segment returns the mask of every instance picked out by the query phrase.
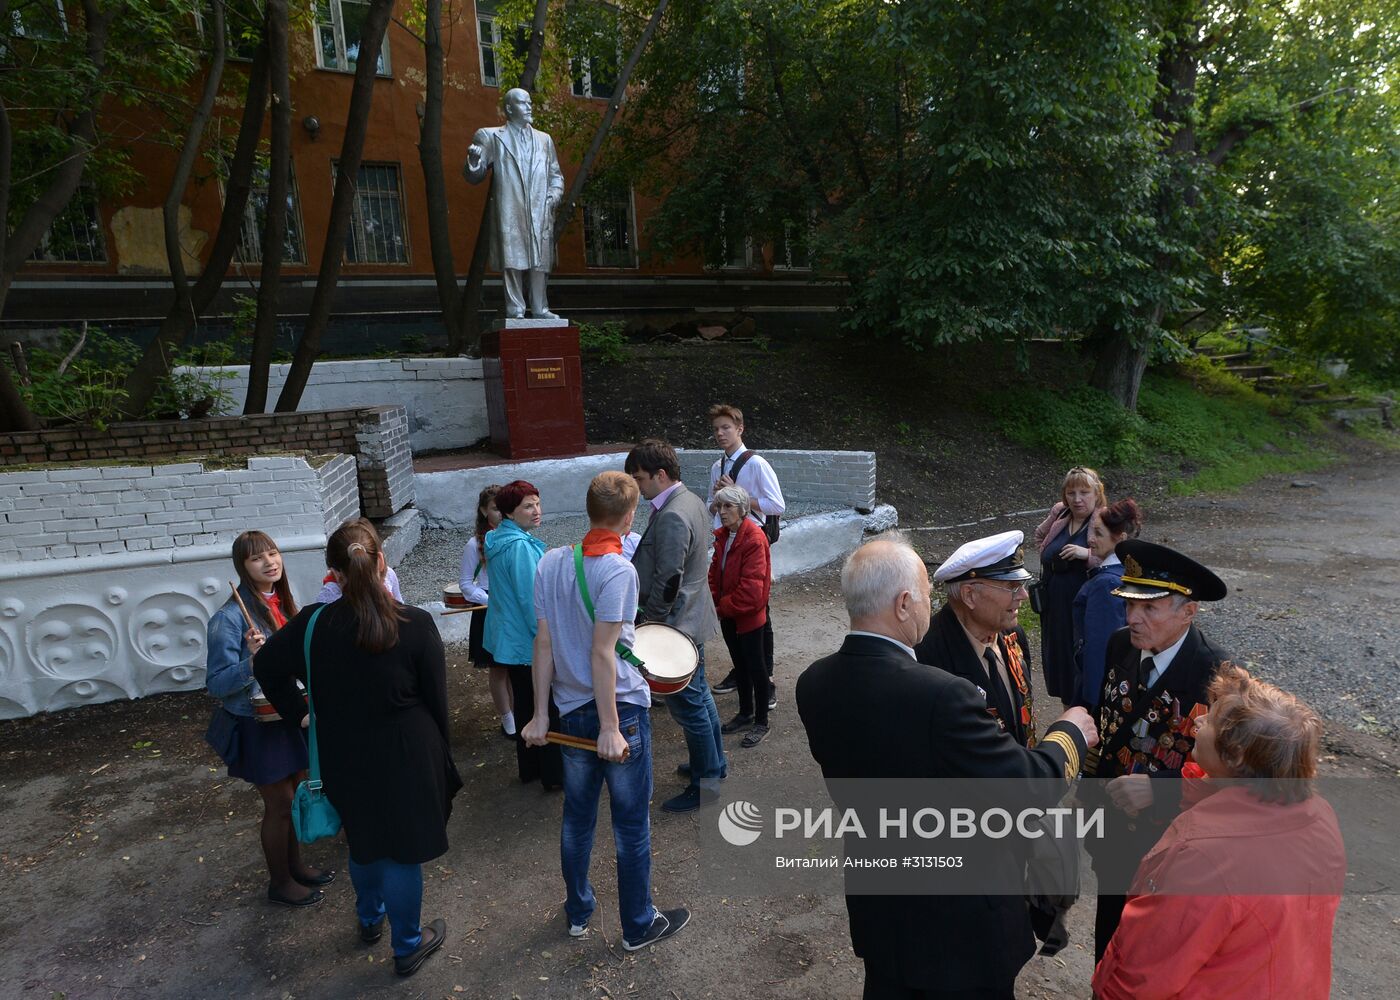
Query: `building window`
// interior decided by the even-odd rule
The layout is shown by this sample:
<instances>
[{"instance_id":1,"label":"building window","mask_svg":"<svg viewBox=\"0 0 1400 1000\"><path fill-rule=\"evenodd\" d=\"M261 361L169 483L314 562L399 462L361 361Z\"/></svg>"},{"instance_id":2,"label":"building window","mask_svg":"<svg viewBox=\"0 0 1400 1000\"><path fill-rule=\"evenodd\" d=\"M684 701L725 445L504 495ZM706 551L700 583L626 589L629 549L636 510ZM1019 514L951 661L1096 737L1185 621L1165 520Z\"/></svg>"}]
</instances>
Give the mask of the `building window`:
<instances>
[{"instance_id":1,"label":"building window","mask_svg":"<svg viewBox=\"0 0 1400 1000\"><path fill-rule=\"evenodd\" d=\"M239 246L239 259L246 263L261 263L262 243L267 214L269 169L260 166L255 172L245 208ZM304 245L294 171L288 182L286 217L283 254L283 263L305 263Z\"/></svg>"},{"instance_id":2,"label":"building window","mask_svg":"<svg viewBox=\"0 0 1400 1000\"><path fill-rule=\"evenodd\" d=\"M630 187L603 187L590 193L584 205L584 235L587 267L633 268L637 266L634 234L632 193Z\"/></svg>"},{"instance_id":3,"label":"building window","mask_svg":"<svg viewBox=\"0 0 1400 1000\"><path fill-rule=\"evenodd\" d=\"M573 77L572 92L574 96L601 99L610 99L615 95L618 72L617 60L596 56L575 57L571 62Z\"/></svg>"},{"instance_id":4,"label":"building window","mask_svg":"<svg viewBox=\"0 0 1400 1000\"><path fill-rule=\"evenodd\" d=\"M499 28L494 15L479 12L477 19L480 60L481 81L484 86L500 87L499 69L497 55L500 44Z\"/></svg>"},{"instance_id":5,"label":"building window","mask_svg":"<svg viewBox=\"0 0 1400 1000\"><path fill-rule=\"evenodd\" d=\"M10 13L13 36L39 40L57 40L67 33L66 13L62 0L35 0L35 2L12 7Z\"/></svg>"},{"instance_id":6,"label":"building window","mask_svg":"<svg viewBox=\"0 0 1400 1000\"><path fill-rule=\"evenodd\" d=\"M784 222L783 234L774 244L773 266L775 270L812 270L812 238L815 221L815 212L805 220L788 220Z\"/></svg>"},{"instance_id":7,"label":"building window","mask_svg":"<svg viewBox=\"0 0 1400 1000\"><path fill-rule=\"evenodd\" d=\"M754 266L753 241L751 236L744 230L742 213L721 206L719 218L719 229L716 240L708 255L713 265L723 268L750 269Z\"/></svg>"},{"instance_id":8,"label":"building window","mask_svg":"<svg viewBox=\"0 0 1400 1000\"><path fill-rule=\"evenodd\" d=\"M29 259L41 262L86 263L105 263L107 259L96 192L91 185L85 183L80 185L69 202L54 220Z\"/></svg>"},{"instance_id":9,"label":"building window","mask_svg":"<svg viewBox=\"0 0 1400 1000\"><path fill-rule=\"evenodd\" d=\"M361 37L369 9L369 4L360 0L316 0L315 7L317 61L320 68L349 72L355 71L361 44ZM381 47L376 72L383 77L389 75L389 37L387 31Z\"/></svg>"},{"instance_id":10,"label":"building window","mask_svg":"<svg viewBox=\"0 0 1400 1000\"><path fill-rule=\"evenodd\" d=\"M257 5L249 0L226 0L225 12L226 59L251 63L256 53L262 31L262 14ZM193 11L197 29L201 40L205 39L215 23L209 0L202 0L195 6Z\"/></svg>"},{"instance_id":11,"label":"building window","mask_svg":"<svg viewBox=\"0 0 1400 1000\"><path fill-rule=\"evenodd\" d=\"M399 164L362 164L359 170L346 253L346 262L374 264L409 262L402 203Z\"/></svg>"}]
</instances>

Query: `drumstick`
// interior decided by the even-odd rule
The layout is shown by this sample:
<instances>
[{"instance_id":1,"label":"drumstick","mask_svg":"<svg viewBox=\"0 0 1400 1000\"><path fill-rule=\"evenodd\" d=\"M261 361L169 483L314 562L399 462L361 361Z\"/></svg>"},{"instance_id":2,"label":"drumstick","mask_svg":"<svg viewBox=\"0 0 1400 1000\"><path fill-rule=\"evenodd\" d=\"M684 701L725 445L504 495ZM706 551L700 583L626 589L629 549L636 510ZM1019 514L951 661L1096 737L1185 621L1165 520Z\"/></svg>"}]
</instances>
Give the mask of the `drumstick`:
<instances>
[{"instance_id":1,"label":"drumstick","mask_svg":"<svg viewBox=\"0 0 1400 1000\"><path fill-rule=\"evenodd\" d=\"M546 733L545 739L548 742L583 750L587 750L597 752L597 741L551 731ZM622 761L626 761L630 755L630 747L624 745Z\"/></svg>"},{"instance_id":2,"label":"drumstick","mask_svg":"<svg viewBox=\"0 0 1400 1000\"><path fill-rule=\"evenodd\" d=\"M470 606L451 608L440 613L440 616L450 615L482 610L486 610L487 605L470 605Z\"/></svg>"},{"instance_id":3,"label":"drumstick","mask_svg":"<svg viewBox=\"0 0 1400 1000\"><path fill-rule=\"evenodd\" d=\"M229 585L249 629L256 628L253 620L234 583L229 580Z\"/></svg>"}]
</instances>

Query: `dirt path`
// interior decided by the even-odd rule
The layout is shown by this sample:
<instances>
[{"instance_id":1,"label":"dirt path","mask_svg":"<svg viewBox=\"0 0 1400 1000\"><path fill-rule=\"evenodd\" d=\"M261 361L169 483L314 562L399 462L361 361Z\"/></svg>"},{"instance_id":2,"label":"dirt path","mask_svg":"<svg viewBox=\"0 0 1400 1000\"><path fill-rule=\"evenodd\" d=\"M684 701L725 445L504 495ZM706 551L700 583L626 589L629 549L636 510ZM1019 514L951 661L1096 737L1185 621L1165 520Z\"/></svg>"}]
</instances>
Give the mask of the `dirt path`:
<instances>
[{"instance_id":1,"label":"dirt path","mask_svg":"<svg viewBox=\"0 0 1400 1000\"><path fill-rule=\"evenodd\" d=\"M841 897L719 898L696 881L699 817L653 812L655 897L662 906L683 901L695 911L694 924L672 943L632 957L620 950L608 822L601 820L594 876L601 903L591 936L577 942L564 935L557 850L560 799L514 783L513 750L493 732L483 678L460 662L452 668L453 745L466 783L451 823L452 850L426 869L425 917L446 916L449 944L415 978L399 982L391 973L387 940L369 950L355 943L351 887L343 875L313 912L274 910L262 900L265 882L256 842L258 798L248 786L227 779L200 740L209 708L202 696L169 696L0 725L0 859L10 903L0 915L0 995L35 998L228 996L311 997L635 998L689 1000L708 997L843 998L860 996L861 968L851 952ZM1150 512L1149 537L1168 538L1220 568L1236 593L1205 620L1211 633L1322 707L1329 718L1328 773L1395 777L1400 746L1378 731L1395 717L1400 609L1393 600L1400 571L1400 456L1308 477L1318 485L1294 489L1287 480L1260 484L1234 499L1187 501ZM781 698L773 736L755 751L731 745L735 772L806 773L814 769L791 703L792 682L809 661L832 650L845 626L831 572L781 583L775 601ZM1346 898L1335 937L1334 996L1390 999L1400 992L1394 961L1400 942L1400 896ZM1056 959L1034 958L1022 975L1019 996L1087 997L1091 902L1071 914L1072 945ZM669 773L685 755L678 729L660 712L655 715L657 795L679 786ZM343 868L345 847L339 842L311 851L314 858ZM725 656L715 648L711 676L722 676ZM734 712L732 694L721 699L722 716Z\"/></svg>"}]
</instances>

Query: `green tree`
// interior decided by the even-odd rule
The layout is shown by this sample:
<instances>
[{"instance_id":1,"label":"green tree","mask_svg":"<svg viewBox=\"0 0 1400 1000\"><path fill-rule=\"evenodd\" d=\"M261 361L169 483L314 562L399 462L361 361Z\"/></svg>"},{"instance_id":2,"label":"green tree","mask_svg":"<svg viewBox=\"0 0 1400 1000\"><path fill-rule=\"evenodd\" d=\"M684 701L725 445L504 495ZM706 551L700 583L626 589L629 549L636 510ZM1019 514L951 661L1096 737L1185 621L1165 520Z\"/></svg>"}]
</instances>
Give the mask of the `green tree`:
<instances>
[{"instance_id":1,"label":"green tree","mask_svg":"<svg viewBox=\"0 0 1400 1000\"><path fill-rule=\"evenodd\" d=\"M850 279L850 326L924 345L985 338L1082 337L1094 363L1089 381L1131 409L1153 347L1183 324L1261 315L1292 337L1374 351L1378 324L1393 330L1397 293L1395 35L1400 18L1395 0L1271 5L1164 0L1143 4L1065 0L997 0L980 5L865 0L719 0L676 8L638 69L640 87L622 126L625 152L606 168L650 188L663 203L650 228L654 253L700 251L716 265L734 257L745 241L787 248L809 223L815 263Z\"/></svg>"},{"instance_id":2,"label":"green tree","mask_svg":"<svg viewBox=\"0 0 1400 1000\"><path fill-rule=\"evenodd\" d=\"M136 180L127 165L129 148L121 131L124 109L132 106L171 108L196 65L201 44L195 32L194 0L82 0L81 4L61 5L51 0L34 0L21 4L0 0L0 221L0 315L14 277L38 247L85 179L107 194L126 189ZM32 428L38 424L19 396L7 366L0 363L0 428Z\"/></svg>"}]
</instances>

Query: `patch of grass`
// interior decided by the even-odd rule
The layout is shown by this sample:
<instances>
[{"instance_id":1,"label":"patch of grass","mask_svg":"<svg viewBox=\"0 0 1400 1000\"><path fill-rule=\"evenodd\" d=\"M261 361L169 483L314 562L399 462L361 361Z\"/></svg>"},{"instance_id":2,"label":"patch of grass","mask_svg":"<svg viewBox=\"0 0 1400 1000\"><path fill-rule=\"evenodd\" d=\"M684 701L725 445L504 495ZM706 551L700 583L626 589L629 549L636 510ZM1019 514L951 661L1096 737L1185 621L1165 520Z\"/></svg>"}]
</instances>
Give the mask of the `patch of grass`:
<instances>
[{"instance_id":1,"label":"patch of grass","mask_svg":"<svg viewBox=\"0 0 1400 1000\"><path fill-rule=\"evenodd\" d=\"M1004 433L1026 447L1050 452L1067 464L1079 463L1104 468L1158 464L1183 472L1170 488L1176 495L1235 489L1266 474L1318 469L1336 457L1315 440L1321 425L1317 414L1272 400L1204 358L1192 357L1172 369L1151 372L1144 378L1136 414L1125 411L1106 395L1084 385L1062 392L1032 387L1001 403L999 422Z\"/></svg>"},{"instance_id":2,"label":"patch of grass","mask_svg":"<svg viewBox=\"0 0 1400 1000\"><path fill-rule=\"evenodd\" d=\"M1378 419L1368 419L1354 422L1350 429L1356 436L1391 450L1400 450L1400 432L1385 428Z\"/></svg>"}]
</instances>

